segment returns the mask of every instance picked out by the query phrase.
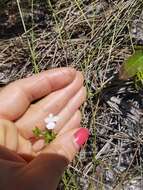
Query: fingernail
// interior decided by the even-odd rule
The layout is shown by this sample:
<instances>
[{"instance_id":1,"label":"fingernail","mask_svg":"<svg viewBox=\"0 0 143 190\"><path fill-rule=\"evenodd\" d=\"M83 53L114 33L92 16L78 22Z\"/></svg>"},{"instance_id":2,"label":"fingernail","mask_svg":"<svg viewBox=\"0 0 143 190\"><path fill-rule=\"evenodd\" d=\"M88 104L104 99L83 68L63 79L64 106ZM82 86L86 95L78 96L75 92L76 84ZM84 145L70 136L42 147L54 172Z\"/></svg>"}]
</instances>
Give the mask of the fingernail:
<instances>
[{"instance_id":1,"label":"fingernail","mask_svg":"<svg viewBox=\"0 0 143 190\"><path fill-rule=\"evenodd\" d=\"M80 147L85 144L85 143L88 139L89 135L89 130L86 128L80 128L74 135L75 141Z\"/></svg>"}]
</instances>

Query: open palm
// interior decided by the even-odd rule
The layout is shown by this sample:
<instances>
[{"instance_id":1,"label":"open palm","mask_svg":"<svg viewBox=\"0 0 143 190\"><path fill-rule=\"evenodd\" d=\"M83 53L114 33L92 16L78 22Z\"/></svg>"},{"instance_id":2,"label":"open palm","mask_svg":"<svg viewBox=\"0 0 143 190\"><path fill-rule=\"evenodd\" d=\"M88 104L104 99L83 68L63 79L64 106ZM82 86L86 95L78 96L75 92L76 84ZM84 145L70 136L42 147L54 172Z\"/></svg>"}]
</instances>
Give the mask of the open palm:
<instances>
[{"instance_id":1,"label":"open palm","mask_svg":"<svg viewBox=\"0 0 143 190\"><path fill-rule=\"evenodd\" d=\"M84 102L86 94L85 88L83 86L83 78L81 73L70 68L63 68L59 69L55 69L43 72L39 74L11 83L0 92L0 144L10 149L15 151L20 154L28 154L33 156L42 152L54 152L66 155L71 161L77 150L75 148L71 148L69 152L68 147L73 146L69 140L75 132L80 126L80 111L78 110L82 103ZM36 126L37 127L43 130L45 129L44 119L51 113L60 117L57 123L57 127L53 130L57 135L56 139L51 142L50 144L45 146L44 140L39 140L33 144L32 144L30 139L34 137L33 130ZM66 143L66 149L64 147Z\"/></svg>"}]
</instances>

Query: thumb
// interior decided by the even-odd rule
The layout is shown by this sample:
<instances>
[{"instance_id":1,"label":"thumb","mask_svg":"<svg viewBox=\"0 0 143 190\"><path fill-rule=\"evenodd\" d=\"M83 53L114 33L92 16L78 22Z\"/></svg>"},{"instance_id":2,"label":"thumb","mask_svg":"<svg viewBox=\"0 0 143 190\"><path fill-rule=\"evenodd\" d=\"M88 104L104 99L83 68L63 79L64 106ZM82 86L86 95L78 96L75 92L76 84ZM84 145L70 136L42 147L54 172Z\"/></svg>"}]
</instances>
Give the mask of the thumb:
<instances>
[{"instance_id":1,"label":"thumb","mask_svg":"<svg viewBox=\"0 0 143 190\"><path fill-rule=\"evenodd\" d=\"M85 143L88 139L89 135L89 132L87 128L79 128L77 129L73 129L63 134L57 136L55 140L47 147L41 152L46 153L48 153L57 154L57 155L65 157L70 163L74 158L76 154Z\"/></svg>"},{"instance_id":2,"label":"thumb","mask_svg":"<svg viewBox=\"0 0 143 190\"><path fill-rule=\"evenodd\" d=\"M88 129L84 128L79 128L75 129L72 129L64 133L57 135L56 139L51 143L42 151L41 150L41 154L34 159L27 165L23 168L19 174L19 180L17 180L16 187L20 187L18 188L22 190L26 189L29 190L33 189L38 190L42 189L43 190L56 190L57 187L60 179L69 162L72 161L75 156L75 155L79 150L82 145L87 141L89 134Z\"/></svg>"}]
</instances>

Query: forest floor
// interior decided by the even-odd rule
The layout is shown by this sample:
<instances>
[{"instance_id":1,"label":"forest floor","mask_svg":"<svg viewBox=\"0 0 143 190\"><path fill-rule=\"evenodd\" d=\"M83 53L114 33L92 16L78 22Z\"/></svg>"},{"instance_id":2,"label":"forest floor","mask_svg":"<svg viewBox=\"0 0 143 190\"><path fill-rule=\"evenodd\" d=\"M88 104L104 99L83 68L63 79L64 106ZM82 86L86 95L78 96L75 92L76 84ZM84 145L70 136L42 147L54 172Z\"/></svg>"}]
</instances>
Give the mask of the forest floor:
<instances>
[{"instance_id":1,"label":"forest floor","mask_svg":"<svg viewBox=\"0 0 143 190\"><path fill-rule=\"evenodd\" d=\"M46 0L40 1L16 0L14 1L8 0L4 3L0 3L1 8L0 15L0 83L2 87L12 81L43 70L55 67L70 66L82 71L85 77L85 84L87 88L88 95L86 103L82 106L83 119L82 123L83 127L89 128L91 134L87 144L76 157L75 161L69 166L62 179L58 189L65 190L128 190L143 190L143 119L142 115L143 105L143 92L136 90L133 80L122 81L119 77L120 69L124 61L133 53L135 45L143 45L143 0L76 0Z\"/></svg>"}]
</instances>

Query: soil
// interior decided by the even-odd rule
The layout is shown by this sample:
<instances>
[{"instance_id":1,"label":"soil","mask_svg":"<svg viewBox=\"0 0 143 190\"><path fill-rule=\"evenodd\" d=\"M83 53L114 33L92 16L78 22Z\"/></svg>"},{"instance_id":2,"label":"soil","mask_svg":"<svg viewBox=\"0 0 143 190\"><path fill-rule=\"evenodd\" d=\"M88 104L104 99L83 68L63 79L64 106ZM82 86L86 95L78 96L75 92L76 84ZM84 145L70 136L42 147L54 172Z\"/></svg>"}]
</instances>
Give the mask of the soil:
<instances>
[{"instance_id":1,"label":"soil","mask_svg":"<svg viewBox=\"0 0 143 190\"><path fill-rule=\"evenodd\" d=\"M143 186L142 172L143 162L143 91L135 89L134 79L123 81L119 79L120 68L124 61L132 54L134 45L143 45L143 5L141 1L132 1L128 0L114 1L100 1L84 0L80 5L82 9L73 1L51 1L52 7L44 1L35 3L33 10L26 0L21 3L25 25L29 32L25 33L16 1L8 1L3 6L0 15L0 83L2 87L13 81L35 73L34 62L28 44L28 38L34 52L36 65L38 65L39 71L55 67L67 66L71 66L83 71L86 79L85 83L88 90L88 99L82 110L84 114L82 125L89 128L91 135L86 147L82 150L77 158L78 164L73 163L67 171L66 176L69 181L67 187L62 180L59 189L79 189L83 190L106 189L141 190Z\"/></svg>"}]
</instances>

